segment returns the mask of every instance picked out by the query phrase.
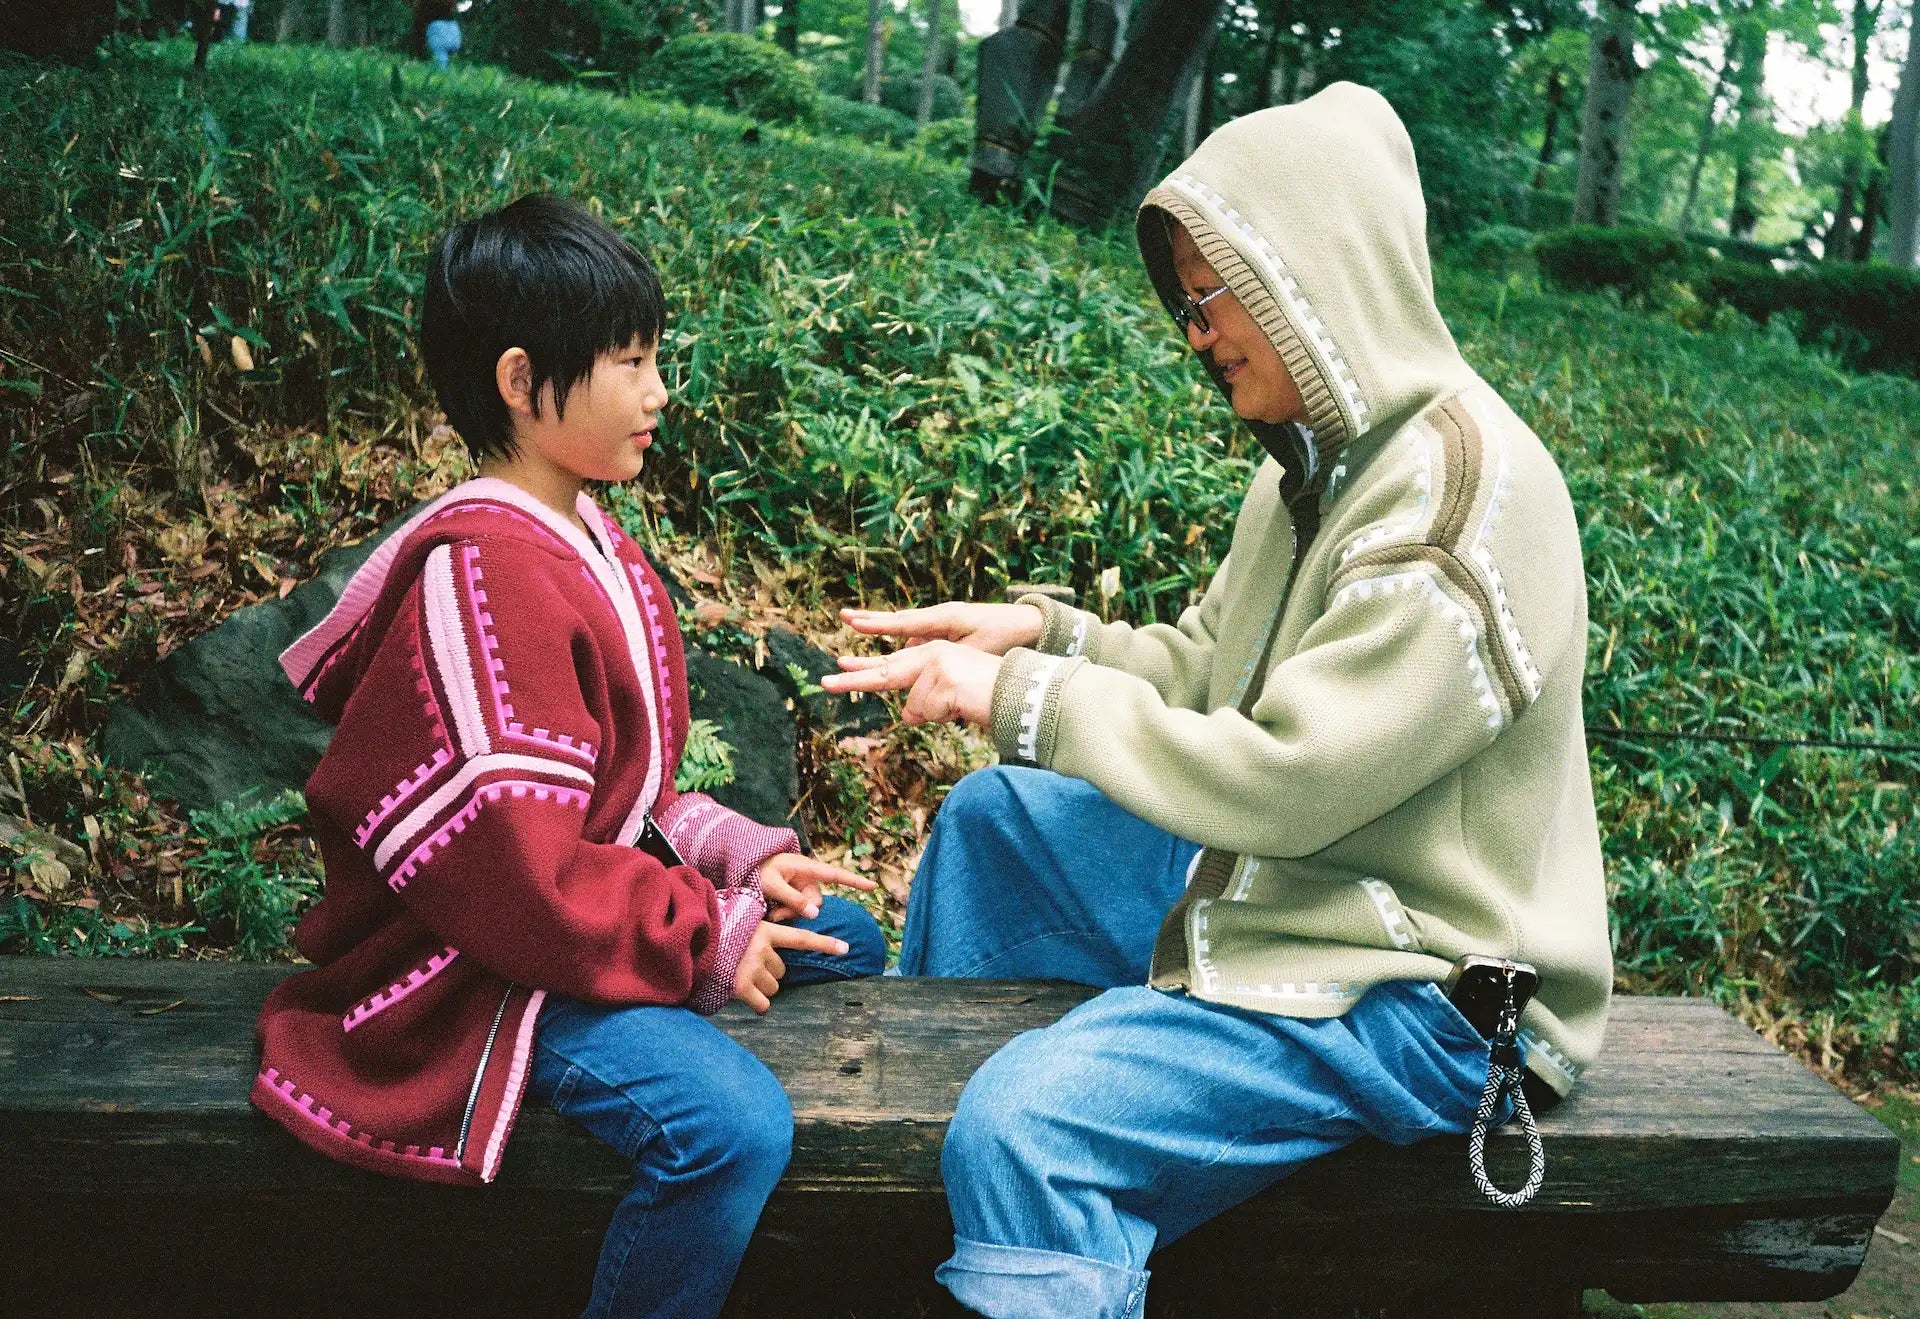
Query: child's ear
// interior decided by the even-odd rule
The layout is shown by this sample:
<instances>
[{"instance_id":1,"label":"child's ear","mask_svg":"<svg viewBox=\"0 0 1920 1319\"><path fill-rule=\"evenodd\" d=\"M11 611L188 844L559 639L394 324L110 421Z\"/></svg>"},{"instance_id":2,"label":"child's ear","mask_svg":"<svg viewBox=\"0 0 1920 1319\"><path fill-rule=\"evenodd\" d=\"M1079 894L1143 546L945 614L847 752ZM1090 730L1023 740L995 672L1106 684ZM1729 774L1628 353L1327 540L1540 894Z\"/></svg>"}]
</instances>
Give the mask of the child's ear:
<instances>
[{"instance_id":1,"label":"child's ear","mask_svg":"<svg viewBox=\"0 0 1920 1319\"><path fill-rule=\"evenodd\" d=\"M531 418L536 415L532 387L532 371L530 357L523 348L513 347L504 351L496 362L496 384L501 397L512 414Z\"/></svg>"}]
</instances>

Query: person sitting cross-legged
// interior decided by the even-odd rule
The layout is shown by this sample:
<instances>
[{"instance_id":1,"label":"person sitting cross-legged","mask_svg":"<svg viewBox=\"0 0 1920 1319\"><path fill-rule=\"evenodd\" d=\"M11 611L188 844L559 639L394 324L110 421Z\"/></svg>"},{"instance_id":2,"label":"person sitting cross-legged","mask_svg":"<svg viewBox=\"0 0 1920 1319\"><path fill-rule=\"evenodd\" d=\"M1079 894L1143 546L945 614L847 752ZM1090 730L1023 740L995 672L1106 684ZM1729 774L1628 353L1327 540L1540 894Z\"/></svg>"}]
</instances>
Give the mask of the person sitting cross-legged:
<instances>
[{"instance_id":1,"label":"person sitting cross-legged","mask_svg":"<svg viewBox=\"0 0 1920 1319\"><path fill-rule=\"evenodd\" d=\"M1338 83L1301 103L1252 113L1221 128L1144 199L1136 229L1147 272L1195 354L1267 451L1205 597L1171 626L1110 622L1036 594L1010 606L955 602L897 612L847 611L854 630L915 643L886 655L844 656L831 691L904 691L906 721L963 720L989 730L1003 763L963 779L942 804L909 900L900 967L906 975L1067 978L1105 990L1052 1025L1015 1038L986 1063L961 1094L942 1158L957 1240L938 1276L961 1304L996 1319L1129 1319L1142 1313L1152 1252L1317 1157L1366 1135L1398 1143L1469 1130L1490 1071L1490 1041L1439 987L1463 954L1522 960L1538 968L1541 987L1520 1021L1530 1095L1564 1096L1600 1049L1611 982L1608 922L1580 702L1588 626L1578 524L1559 470L1538 438L1461 357L1433 299L1418 173L1407 133L1381 96Z\"/></svg>"}]
</instances>

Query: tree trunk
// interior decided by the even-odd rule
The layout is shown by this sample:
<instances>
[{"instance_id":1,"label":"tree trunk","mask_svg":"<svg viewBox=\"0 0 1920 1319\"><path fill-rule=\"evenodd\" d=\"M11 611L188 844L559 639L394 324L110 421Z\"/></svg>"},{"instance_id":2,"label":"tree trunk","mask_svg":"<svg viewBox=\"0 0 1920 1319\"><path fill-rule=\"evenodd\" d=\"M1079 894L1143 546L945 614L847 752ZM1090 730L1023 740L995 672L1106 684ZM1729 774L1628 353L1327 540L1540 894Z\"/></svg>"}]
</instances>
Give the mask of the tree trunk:
<instances>
[{"instance_id":1,"label":"tree trunk","mask_svg":"<svg viewBox=\"0 0 1920 1319\"><path fill-rule=\"evenodd\" d=\"M1888 200L1889 240L1888 260L1900 268L1914 267L1920 243L1920 13L1911 20L1907 55L1886 134L1887 150L1886 193ZM1872 210L1862 216L1866 252L1871 253Z\"/></svg>"},{"instance_id":2,"label":"tree trunk","mask_svg":"<svg viewBox=\"0 0 1920 1319\"><path fill-rule=\"evenodd\" d=\"M1060 71L1070 11L1068 0L1024 0L1018 22L987 37L979 44L975 140L969 162L971 191L983 200L1002 200L1017 192L1022 163L1033 144ZM1055 124L1065 124L1074 107L1074 80L1070 75Z\"/></svg>"},{"instance_id":3,"label":"tree trunk","mask_svg":"<svg viewBox=\"0 0 1920 1319\"><path fill-rule=\"evenodd\" d=\"M117 10L115 0L76 0L71 4L39 3L10 5L4 21L0 23L0 47L35 57L56 59L78 65L91 65L96 50L114 30Z\"/></svg>"},{"instance_id":4,"label":"tree trunk","mask_svg":"<svg viewBox=\"0 0 1920 1319\"><path fill-rule=\"evenodd\" d=\"M1055 148L1060 167L1051 194L1050 208L1064 219L1091 226L1103 225L1126 209L1151 182L1164 154L1169 114L1203 43L1217 30L1225 0L1144 0L1130 27L1129 40L1111 72Z\"/></svg>"},{"instance_id":5,"label":"tree trunk","mask_svg":"<svg viewBox=\"0 0 1920 1319\"><path fill-rule=\"evenodd\" d=\"M1263 45L1256 94L1256 108L1270 106L1276 103L1286 73L1281 56L1282 42L1289 33L1293 20L1293 0L1276 0L1272 8L1271 28Z\"/></svg>"},{"instance_id":6,"label":"tree trunk","mask_svg":"<svg viewBox=\"0 0 1920 1319\"><path fill-rule=\"evenodd\" d=\"M1868 47L1877 25L1880 3L1868 4L1866 0L1855 0L1851 12L1851 33L1853 58L1850 109L1844 126L1846 155L1836 199L1835 211L1822 243L1822 260L1844 260L1842 253L1850 247L1863 169L1863 157L1867 138L1862 115L1864 100L1869 87Z\"/></svg>"},{"instance_id":7,"label":"tree trunk","mask_svg":"<svg viewBox=\"0 0 1920 1319\"><path fill-rule=\"evenodd\" d=\"M325 39L327 45L338 48L345 47L349 42L348 17L346 7L346 0L328 0Z\"/></svg>"},{"instance_id":8,"label":"tree trunk","mask_svg":"<svg viewBox=\"0 0 1920 1319\"><path fill-rule=\"evenodd\" d=\"M1120 32L1125 20L1123 0L1084 0L1073 54L1068 63L1055 114L1056 123L1063 127L1070 125L1088 102L1111 68L1120 42Z\"/></svg>"},{"instance_id":9,"label":"tree trunk","mask_svg":"<svg viewBox=\"0 0 1920 1319\"><path fill-rule=\"evenodd\" d=\"M776 21L775 34L776 43L790 54L798 54L798 38L800 30L799 15L799 0L783 0L779 17Z\"/></svg>"},{"instance_id":10,"label":"tree trunk","mask_svg":"<svg viewBox=\"0 0 1920 1319\"><path fill-rule=\"evenodd\" d=\"M1723 55L1702 121L1699 142L1689 176L1688 185L1676 227L1680 233L1691 232L1703 169L1710 152L1716 124L1716 113L1735 56L1730 36L1729 43Z\"/></svg>"},{"instance_id":11,"label":"tree trunk","mask_svg":"<svg viewBox=\"0 0 1920 1319\"><path fill-rule=\"evenodd\" d=\"M868 0L868 25L862 98L865 104L879 105L890 9L887 0Z\"/></svg>"},{"instance_id":12,"label":"tree trunk","mask_svg":"<svg viewBox=\"0 0 1920 1319\"><path fill-rule=\"evenodd\" d=\"M1738 47L1736 82L1739 92L1739 117L1734 139L1735 165L1733 197L1728 222L1731 235L1750 242L1759 218L1755 194L1762 142L1770 122L1765 91L1765 63L1768 43L1767 0L1756 0L1748 20L1735 26Z\"/></svg>"},{"instance_id":13,"label":"tree trunk","mask_svg":"<svg viewBox=\"0 0 1920 1319\"><path fill-rule=\"evenodd\" d=\"M1534 190L1543 189L1558 146L1559 122L1565 99L1565 84L1563 71L1556 67L1551 73L1546 91L1546 104L1542 144L1531 185Z\"/></svg>"},{"instance_id":14,"label":"tree trunk","mask_svg":"<svg viewBox=\"0 0 1920 1319\"><path fill-rule=\"evenodd\" d=\"M294 41L299 32L303 14L303 0L282 0L282 5L276 22L273 41L277 44L284 44Z\"/></svg>"},{"instance_id":15,"label":"tree trunk","mask_svg":"<svg viewBox=\"0 0 1920 1319\"><path fill-rule=\"evenodd\" d=\"M943 19L946 0L926 0L927 30L925 37L926 47L922 70L920 96L915 123L922 129L932 121L938 79L942 63L941 55L945 36Z\"/></svg>"},{"instance_id":16,"label":"tree trunk","mask_svg":"<svg viewBox=\"0 0 1920 1319\"><path fill-rule=\"evenodd\" d=\"M205 68L210 48L218 28L219 11L217 0L191 0L190 11L193 15L192 24L196 45L194 68L200 70Z\"/></svg>"},{"instance_id":17,"label":"tree trunk","mask_svg":"<svg viewBox=\"0 0 1920 1319\"><path fill-rule=\"evenodd\" d=\"M1640 71L1634 58L1635 0L1601 0L1600 12L1590 46L1589 72L1573 220L1579 224L1611 225L1617 220L1620 178L1627 140L1628 116L1634 84Z\"/></svg>"},{"instance_id":18,"label":"tree trunk","mask_svg":"<svg viewBox=\"0 0 1920 1319\"><path fill-rule=\"evenodd\" d=\"M1211 82L1213 77L1212 58L1217 39L1217 28L1196 51L1190 66L1187 88L1183 98L1181 158L1189 157L1212 128Z\"/></svg>"}]
</instances>

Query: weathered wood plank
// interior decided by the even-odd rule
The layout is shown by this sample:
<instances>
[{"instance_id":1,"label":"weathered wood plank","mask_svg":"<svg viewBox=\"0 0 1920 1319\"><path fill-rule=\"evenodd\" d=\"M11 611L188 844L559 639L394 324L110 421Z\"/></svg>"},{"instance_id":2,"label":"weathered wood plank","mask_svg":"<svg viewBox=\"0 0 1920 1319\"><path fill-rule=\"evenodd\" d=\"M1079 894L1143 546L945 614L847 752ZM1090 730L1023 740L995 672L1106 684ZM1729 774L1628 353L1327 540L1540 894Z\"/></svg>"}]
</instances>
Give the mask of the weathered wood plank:
<instances>
[{"instance_id":1,"label":"weathered wood plank","mask_svg":"<svg viewBox=\"0 0 1920 1319\"><path fill-rule=\"evenodd\" d=\"M1222 1313L1268 1314L1276 1278L1297 1303L1334 1313L1379 1302L1378 1270L1351 1267L1365 1242L1393 1241L1397 1271L1460 1298L1483 1286L1492 1262L1509 1285L1532 1287L1545 1314L1581 1285L1606 1285L1641 1299L1821 1297L1841 1289L1858 1269L1873 1222L1891 1197L1899 1144L1844 1096L1707 1002L1621 998L1613 1009L1608 1049L1579 1094L1543 1119L1550 1171L1543 1195L1522 1214L1499 1214L1480 1203L1466 1178L1462 1140L1401 1149L1366 1142L1319 1162L1234 1212L1232 1231L1202 1232L1155 1257L1162 1293L1179 1293L1210 1279ZM530 1270L543 1297L579 1278L627 1172L618 1159L543 1109L525 1113L499 1185L479 1192L377 1179L316 1157L247 1107L254 1016L265 991L291 968L0 958L0 1135L11 1155L0 1167L0 1201L17 1204L58 1260L64 1223L165 1223L176 1249L150 1266L146 1296L167 1293L159 1277L217 1276L240 1286L243 1261L211 1244L197 1265L193 1247L240 1205L229 1240L253 1239L277 1267L262 1286L297 1278L318 1238L274 1254L266 1223L379 1225L384 1274L403 1256L457 1270L486 1255L487 1298L520 1298L499 1313L542 1312L499 1268ZM843 1298L915 1292L951 1240L937 1174L940 1143L957 1094L980 1062L1016 1031L1051 1021L1092 992L1063 984L892 980L790 991L767 1018L728 1012L719 1023L768 1062L796 1102L796 1158L756 1237L743 1287L765 1278L791 1314L826 1314ZM1517 1182L1524 1153L1515 1133L1492 1142L1495 1177ZM1249 1277L1239 1301L1220 1291L1220 1279ZM72 1281L42 1278L42 1294L57 1298Z\"/></svg>"}]
</instances>

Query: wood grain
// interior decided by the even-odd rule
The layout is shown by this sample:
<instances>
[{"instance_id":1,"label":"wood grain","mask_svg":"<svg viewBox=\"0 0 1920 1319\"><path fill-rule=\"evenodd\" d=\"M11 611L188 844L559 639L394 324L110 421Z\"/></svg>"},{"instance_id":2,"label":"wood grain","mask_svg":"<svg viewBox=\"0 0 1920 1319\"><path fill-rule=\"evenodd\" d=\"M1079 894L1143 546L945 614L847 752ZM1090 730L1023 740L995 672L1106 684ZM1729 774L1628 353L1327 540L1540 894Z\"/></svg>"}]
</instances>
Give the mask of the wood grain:
<instances>
[{"instance_id":1,"label":"wood grain","mask_svg":"<svg viewBox=\"0 0 1920 1319\"><path fill-rule=\"evenodd\" d=\"M1539 1199L1517 1215L1486 1207L1466 1177L1463 1140L1437 1140L1404 1149L1366 1141L1316 1163L1155 1257L1157 1296L1205 1294L1219 1315L1270 1313L1277 1294L1300 1312L1382 1312L1384 1274L1355 1260L1389 1241L1394 1274L1457 1302L1486 1290L1489 1266L1538 1299L1537 1313L1561 1313L1580 1286L1606 1286L1634 1299L1820 1298L1843 1289L1861 1264L1872 1225L1893 1194L1899 1142L1842 1094L1708 1002L1625 998L1614 1000L1606 1050L1575 1097L1543 1117L1549 1176ZM12 1279L47 1308L80 1295L59 1259L81 1268L83 1223L168 1223L169 1249L145 1265L124 1253L153 1303L215 1286L230 1295L266 1257L261 1286L347 1285L337 1252L381 1224L368 1277L405 1313L392 1281L395 1252L440 1263L430 1277L466 1276L484 1256L476 1313L531 1313L586 1275L609 1208L628 1178L620 1159L542 1108L524 1113L499 1183L480 1191L410 1184L363 1174L316 1157L249 1108L245 1092L256 1065L251 1027L262 997L291 967L0 957L0 1202L22 1207L36 1263ZM1094 991L1057 983L879 979L789 991L765 1019L735 1008L715 1020L768 1063L795 1102L796 1155L756 1237L739 1289L759 1313L824 1314L864 1296L918 1294L951 1241L937 1166L942 1136L960 1091L979 1063L1015 1033L1050 1022ZM1525 1154L1516 1132L1490 1142L1496 1180L1519 1181ZM537 1297L499 1271L511 1264L515 1279L542 1278ZM247 1252L207 1244L255 1241Z\"/></svg>"}]
</instances>

